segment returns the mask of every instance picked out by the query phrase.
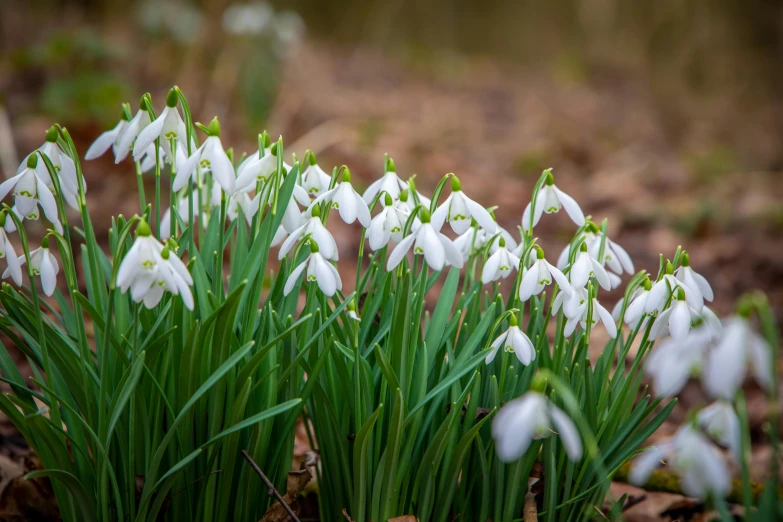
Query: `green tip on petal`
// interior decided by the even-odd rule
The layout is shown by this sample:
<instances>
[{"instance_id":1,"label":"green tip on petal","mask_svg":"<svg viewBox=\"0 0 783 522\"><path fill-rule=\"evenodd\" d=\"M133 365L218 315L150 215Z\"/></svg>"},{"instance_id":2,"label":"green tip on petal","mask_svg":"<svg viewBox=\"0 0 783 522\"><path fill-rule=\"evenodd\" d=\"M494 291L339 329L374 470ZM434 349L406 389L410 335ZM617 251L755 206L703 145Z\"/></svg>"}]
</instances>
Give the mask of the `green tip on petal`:
<instances>
[{"instance_id":1,"label":"green tip on petal","mask_svg":"<svg viewBox=\"0 0 783 522\"><path fill-rule=\"evenodd\" d=\"M396 166L394 160L387 155L389 154L386 154L386 166L385 171L388 172L396 172Z\"/></svg>"},{"instance_id":2,"label":"green tip on petal","mask_svg":"<svg viewBox=\"0 0 783 522\"><path fill-rule=\"evenodd\" d=\"M136 228L136 237L147 237L151 235L151 229L148 223L142 218L139 222Z\"/></svg>"},{"instance_id":3,"label":"green tip on petal","mask_svg":"<svg viewBox=\"0 0 783 522\"><path fill-rule=\"evenodd\" d=\"M37 167L38 163L38 155L37 153L33 153L28 157L27 164L27 168L34 169Z\"/></svg>"},{"instance_id":4,"label":"green tip on petal","mask_svg":"<svg viewBox=\"0 0 783 522\"><path fill-rule=\"evenodd\" d=\"M690 260L689 255L685 250L682 254L681 261L681 266L686 267L690 266Z\"/></svg>"},{"instance_id":5,"label":"green tip on petal","mask_svg":"<svg viewBox=\"0 0 783 522\"><path fill-rule=\"evenodd\" d=\"M178 102L178 96L176 87L172 87L168 93L166 99L166 103L167 107L173 108L177 106Z\"/></svg>"},{"instance_id":6,"label":"green tip on petal","mask_svg":"<svg viewBox=\"0 0 783 522\"><path fill-rule=\"evenodd\" d=\"M665 269L665 273L668 275L672 275L674 272L674 268L671 262L667 260L666 263Z\"/></svg>"},{"instance_id":7,"label":"green tip on petal","mask_svg":"<svg viewBox=\"0 0 783 522\"><path fill-rule=\"evenodd\" d=\"M422 206L419 210L419 217L422 223L430 223L431 217L429 210L423 207Z\"/></svg>"},{"instance_id":8,"label":"green tip on petal","mask_svg":"<svg viewBox=\"0 0 783 522\"><path fill-rule=\"evenodd\" d=\"M505 248L506 244L506 243L505 239L501 236L499 239L499 245L501 248Z\"/></svg>"},{"instance_id":9,"label":"green tip on petal","mask_svg":"<svg viewBox=\"0 0 783 522\"><path fill-rule=\"evenodd\" d=\"M211 121L207 128L207 133L209 136L213 136L220 137L220 124L217 117L214 117Z\"/></svg>"},{"instance_id":10,"label":"green tip on petal","mask_svg":"<svg viewBox=\"0 0 783 522\"><path fill-rule=\"evenodd\" d=\"M346 167L345 166L342 175L342 181L350 183L351 181L351 175L350 170Z\"/></svg>"},{"instance_id":11,"label":"green tip on petal","mask_svg":"<svg viewBox=\"0 0 783 522\"><path fill-rule=\"evenodd\" d=\"M515 327L518 326L518 320L516 314L517 313L512 313L509 318L511 327Z\"/></svg>"},{"instance_id":12,"label":"green tip on petal","mask_svg":"<svg viewBox=\"0 0 783 522\"><path fill-rule=\"evenodd\" d=\"M544 250L537 245L536 248L536 258L540 260L545 258Z\"/></svg>"},{"instance_id":13,"label":"green tip on petal","mask_svg":"<svg viewBox=\"0 0 783 522\"><path fill-rule=\"evenodd\" d=\"M321 215L321 208L320 204L316 203L317 204L314 204L312 209L311 214L314 217L320 217Z\"/></svg>"},{"instance_id":14,"label":"green tip on petal","mask_svg":"<svg viewBox=\"0 0 783 522\"><path fill-rule=\"evenodd\" d=\"M41 247L47 249L49 248L49 237L47 234L43 239L41 243Z\"/></svg>"},{"instance_id":15,"label":"green tip on petal","mask_svg":"<svg viewBox=\"0 0 783 522\"><path fill-rule=\"evenodd\" d=\"M167 260L169 259L170 255L170 248L167 246L162 250L161 255L162 259Z\"/></svg>"},{"instance_id":16,"label":"green tip on petal","mask_svg":"<svg viewBox=\"0 0 783 522\"><path fill-rule=\"evenodd\" d=\"M309 165L311 166L315 166L317 163L316 154L309 150L305 154L309 153Z\"/></svg>"},{"instance_id":17,"label":"green tip on petal","mask_svg":"<svg viewBox=\"0 0 783 522\"><path fill-rule=\"evenodd\" d=\"M400 193L399 198L401 202L406 202L408 201L409 193L409 189L405 189Z\"/></svg>"},{"instance_id":18,"label":"green tip on petal","mask_svg":"<svg viewBox=\"0 0 783 522\"><path fill-rule=\"evenodd\" d=\"M384 193L384 198L385 206L390 206L394 203L393 202L391 195L387 192Z\"/></svg>"},{"instance_id":19,"label":"green tip on petal","mask_svg":"<svg viewBox=\"0 0 783 522\"><path fill-rule=\"evenodd\" d=\"M555 184L554 183L554 177L553 177L551 169L548 169L544 171L546 174L545 184L550 186Z\"/></svg>"},{"instance_id":20,"label":"green tip on petal","mask_svg":"<svg viewBox=\"0 0 783 522\"><path fill-rule=\"evenodd\" d=\"M309 243L311 253L317 253L319 252L319 248L315 240L311 239L310 238Z\"/></svg>"},{"instance_id":21,"label":"green tip on petal","mask_svg":"<svg viewBox=\"0 0 783 522\"><path fill-rule=\"evenodd\" d=\"M47 130L46 135L46 141L51 143L55 143L57 141L58 133L57 127L53 125Z\"/></svg>"},{"instance_id":22,"label":"green tip on petal","mask_svg":"<svg viewBox=\"0 0 783 522\"><path fill-rule=\"evenodd\" d=\"M452 192L457 192L461 191L461 184L458 178L453 174L451 174L451 188Z\"/></svg>"}]
</instances>

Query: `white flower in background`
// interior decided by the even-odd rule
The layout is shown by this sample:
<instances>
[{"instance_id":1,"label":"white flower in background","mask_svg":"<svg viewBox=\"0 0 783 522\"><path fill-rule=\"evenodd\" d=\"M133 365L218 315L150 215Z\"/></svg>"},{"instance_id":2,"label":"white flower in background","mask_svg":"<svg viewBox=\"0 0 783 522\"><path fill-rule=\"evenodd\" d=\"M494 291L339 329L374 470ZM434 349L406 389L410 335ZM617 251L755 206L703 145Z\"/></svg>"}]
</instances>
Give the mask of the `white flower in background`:
<instances>
[{"instance_id":1,"label":"white flower in background","mask_svg":"<svg viewBox=\"0 0 783 522\"><path fill-rule=\"evenodd\" d=\"M88 149L85 155L85 160L92 160L101 156L111 148L115 156L117 156L119 143L121 137L129 122L126 117L124 110L121 118L117 124L111 129L100 134L96 140L91 145Z\"/></svg>"},{"instance_id":2,"label":"white flower in background","mask_svg":"<svg viewBox=\"0 0 783 522\"><path fill-rule=\"evenodd\" d=\"M699 314L705 326L710 329L710 330L715 337L719 336L723 330L723 326L720 320L714 312L708 307L704 306Z\"/></svg>"},{"instance_id":3,"label":"white flower in background","mask_svg":"<svg viewBox=\"0 0 783 522\"><path fill-rule=\"evenodd\" d=\"M293 270L286 282L284 289L284 295L290 294L297 281L306 268L306 280L311 283L313 282L317 283L322 292L328 296L333 296L337 291L342 289L342 282L339 274L335 267L320 254L318 246L314 241L310 241L310 246L311 252L307 259Z\"/></svg>"},{"instance_id":4,"label":"white flower in background","mask_svg":"<svg viewBox=\"0 0 783 522\"><path fill-rule=\"evenodd\" d=\"M277 230L271 242L270 247L276 247L281 245L288 235L288 233L282 225L280 225Z\"/></svg>"},{"instance_id":5,"label":"white flower in background","mask_svg":"<svg viewBox=\"0 0 783 522\"><path fill-rule=\"evenodd\" d=\"M679 476L683 494L704 499L710 494L723 497L731 490L731 477L727 466L717 448L701 433L692 425L683 425L673 437L649 449L636 458L628 479L632 484L642 487L648 480L653 470L661 465L661 461L665 461Z\"/></svg>"},{"instance_id":6,"label":"white flower in background","mask_svg":"<svg viewBox=\"0 0 783 522\"><path fill-rule=\"evenodd\" d=\"M700 326L692 329L684 340L666 339L656 345L650 354L645 366L646 373L651 376L655 393L660 396L667 397L673 397L680 393L687 383L691 376L696 375L701 372L704 360L708 353L713 337L709 329Z\"/></svg>"},{"instance_id":7,"label":"white flower in background","mask_svg":"<svg viewBox=\"0 0 783 522\"><path fill-rule=\"evenodd\" d=\"M691 291L689 286L677 279L673 274L674 270L672 264L667 261L663 277L657 281L653 283L649 294L647 297L644 309L645 313L656 314L662 311L669 297L674 295L675 290L680 288L684 291L686 303L698 312L700 312L703 306L703 301L698 300L695 293Z\"/></svg>"},{"instance_id":8,"label":"white flower in background","mask_svg":"<svg viewBox=\"0 0 783 522\"><path fill-rule=\"evenodd\" d=\"M694 299L703 305L704 300L712 302L714 297L713 291L708 281L701 275L695 272L690 266L690 260L688 252L682 252L681 266L676 269L675 278L685 284L693 295ZM702 310L699 306L697 309Z\"/></svg>"},{"instance_id":9,"label":"white flower in background","mask_svg":"<svg viewBox=\"0 0 783 522\"><path fill-rule=\"evenodd\" d=\"M706 434L722 446L730 449L737 462L741 462L741 442L740 421L731 403L725 400L718 400L698 412L696 419L697 424L703 429Z\"/></svg>"},{"instance_id":10,"label":"white flower in background","mask_svg":"<svg viewBox=\"0 0 783 522\"><path fill-rule=\"evenodd\" d=\"M232 221L236 219L241 211L249 227L252 223L252 219L259 210L259 200L255 198L251 198L248 193L239 193L230 197L227 205L226 212L228 219Z\"/></svg>"},{"instance_id":11,"label":"white flower in background","mask_svg":"<svg viewBox=\"0 0 783 522\"><path fill-rule=\"evenodd\" d=\"M491 282L499 280L501 278L507 278L513 271L519 267L520 259L506 248L505 240L501 236L499 246L495 252L488 258L484 265L482 272L482 283L487 284Z\"/></svg>"},{"instance_id":12,"label":"white flower in background","mask_svg":"<svg viewBox=\"0 0 783 522\"><path fill-rule=\"evenodd\" d=\"M338 251L336 243L332 235L324 225L321 220L320 205L315 205L311 210L310 217L306 218L306 222L291 233L291 235L283 242L278 255L278 259L282 260L291 250L297 241L307 238L316 243L321 256L329 260L338 261Z\"/></svg>"},{"instance_id":13,"label":"white flower in background","mask_svg":"<svg viewBox=\"0 0 783 522\"><path fill-rule=\"evenodd\" d=\"M115 151L115 163L119 163L126 158L139 134L150 124L151 120L147 108L148 101L146 95L142 97L139 110L128 123L119 138L117 144Z\"/></svg>"},{"instance_id":14,"label":"white flower in background","mask_svg":"<svg viewBox=\"0 0 783 522\"><path fill-rule=\"evenodd\" d=\"M316 155L308 150L305 154L309 159L307 168L303 171L301 179L302 183L302 187L306 190L309 195L316 197L327 191L331 182L331 176L326 173L317 163Z\"/></svg>"},{"instance_id":15,"label":"white flower in background","mask_svg":"<svg viewBox=\"0 0 783 522\"><path fill-rule=\"evenodd\" d=\"M489 234L494 234L497 226L489 212L482 206L466 196L461 188L461 184L457 177L451 174L451 186L452 192L447 198L432 214L432 224L437 230L441 229L444 223L448 221L453 231L457 234L461 234L467 231L471 224L471 218L475 219L482 228Z\"/></svg>"},{"instance_id":16,"label":"white flower in background","mask_svg":"<svg viewBox=\"0 0 783 522\"><path fill-rule=\"evenodd\" d=\"M57 142L58 132L56 127L52 126L47 132L45 143L36 150L47 156L58 175L63 198L70 207L78 210L78 185L76 169L74 162L61 148ZM55 194L55 185L43 160L39 160L34 168L37 175L51 192ZM28 168L28 162L32 156L37 156L36 151L32 151L18 167L17 176ZM82 187L86 190L86 186L82 178Z\"/></svg>"},{"instance_id":17,"label":"white flower in background","mask_svg":"<svg viewBox=\"0 0 783 522\"><path fill-rule=\"evenodd\" d=\"M197 166L201 167L202 171L211 171L213 178L228 195L234 194L235 175L233 165L224 150L220 138L220 126L217 118L213 118L207 129L207 138L201 146L187 159L182 168L178 170L173 185L173 190L178 191L186 185L188 181L196 171Z\"/></svg>"},{"instance_id":18,"label":"white flower in background","mask_svg":"<svg viewBox=\"0 0 783 522\"><path fill-rule=\"evenodd\" d=\"M611 290L611 283L608 275L603 266L590 255L587 249L587 245L583 243L580 248L580 252L577 253L571 266L569 274L569 280L571 285L575 288L581 288L585 286L591 277L595 277L601 287L607 290Z\"/></svg>"},{"instance_id":19,"label":"white flower in background","mask_svg":"<svg viewBox=\"0 0 783 522\"><path fill-rule=\"evenodd\" d=\"M700 317L698 312L686 302L685 290L681 287L678 287L675 292L670 305L665 311L661 312L656 319L650 332L650 338L656 339L661 337L667 327L670 334L675 340L683 340L687 335L691 327L691 323Z\"/></svg>"},{"instance_id":20,"label":"white flower in background","mask_svg":"<svg viewBox=\"0 0 783 522\"><path fill-rule=\"evenodd\" d=\"M559 435L568 456L573 461L580 459L582 454L582 447L580 435L572 420L559 408L553 404L543 394L532 391L506 404L496 415L492 424L492 433L498 458L504 462L510 462L518 459L526 452L533 440L547 437L554 433Z\"/></svg>"},{"instance_id":21,"label":"white flower in background","mask_svg":"<svg viewBox=\"0 0 783 522\"><path fill-rule=\"evenodd\" d=\"M490 364L495 358L501 346L505 352L514 353L521 364L525 366L529 365L531 361L535 359L536 355L535 348L528 336L518 327L518 322L515 313L510 316L510 327L491 343L492 350L485 359L485 364Z\"/></svg>"},{"instance_id":22,"label":"white flower in background","mask_svg":"<svg viewBox=\"0 0 783 522\"><path fill-rule=\"evenodd\" d=\"M40 247L30 252L30 264L34 275L40 276L42 289L45 295L52 296L56 287L56 277L59 271L59 266L56 259L49 249L49 237L45 236ZM17 265L12 266L10 262L8 267L1 276L4 279L11 276L18 285L22 284L17 279L21 280L21 273L16 274L15 271L26 263L26 257L23 255L17 258Z\"/></svg>"},{"instance_id":23,"label":"white flower in background","mask_svg":"<svg viewBox=\"0 0 783 522\"><path fill-rule=\"evenodd\" d=\"M562 305L564 314L568 320L565 325L564 334L569 337L575 330L578 323L586 330L589 309L588 305L591 300L592 305L591 326L595 326L600 320L604 325L610 338L615 338L617 334L617 328L611 313L602 306L594 296L590 301L587 289L583 288L566 287L556 296L553 302L553 309L556 313Z\"/></svg>"},{"instance_id":24,"label":"white flower in background","mask_svg":"<svg viewBox=\"0 0 783 522\"><path fill-rule=\"evenodd\" d=\"M138 293L133 297L135 302L143 302L146 308L152 309L159 303L165 290L175 295L180 295L186 307L192 311L194 307L194 301L190 287L193 283L192 278L183 262L175 255L171 255L170 247L166 246L161 252L156 261L156 268L150 272L155 276L146 292Z\"/></svg>"},{"instance_id":25,"label":"white flower in background","mask_svg":"<svg viewBox=\"0 0 783 522\"><path fill-rule=\"evenodd\" d=\"M467 231L457 237L453 242L463 258L463 264L467 262L469 258L473 253L478 251L484 246L487 239L486 234L475 222ZM514 255L518 255L514 251Z\"/></svg>"},{"instance_id":26,"label":"white flower in background","mask_svg":"<svg viewBox=\"0 0 783 522\"><path fill-rule=\"evenodd\" d=\"M337 209L340 216L346 224L351 224L358 219L361 225L367 229L371 223L371 217L369 209L363 198L357 193L351 184L351 175L349 170L345 168L342 175L342 182L338 183L334 188L323 193L311 203L310 208L322 202L328 202L332 208Z\"/></svg>"},{"instance_id":27,"label":"white flower in background","mask_svg":"<svg viewBox=\"0 0 783 522\"><path fill-rule=\"evenodd\" d=\"M496 227L494 235L489 235L493 237L490 249L490 253L494 253L499 248L501 238L505 243L507 249L517 257L521 257L524 249L524 245L519 245L513 236L506 230L498 225Z\"/></svg>"},{"instance_id":28,"label":"white flower in background","mask_svg":"<svg viewBox=\"0 0 783 522\"><path fill-rule=\"evenodd\" d=\"M646 278L630 297L623 319L626 324L632 328L636 327L640 321L646 321L647 317L644 312L645 306L652 284L648 278ZM618 303L617 307L613 312L613 316L618 322L620 319L619 314L622 312L623 298Z\"/></svg>"},{"instance_id":29,"label":"white flower in background","mask_svg":"<svg viewBox=\"0 0 783 522\"><path fill-rule=\"evenodd\" d=\"M414 211L417 205L421 205L429 210L431 203L431 199L425 196L417 190L414 182L415 174L407 182L403 182L403 189L400 193L400 201L406 204L410 212Z\"/></svg>"},{"instance_id":30,"label":"white flower in background","mask_svg":"<svg viewBox=\"0 0 783 522\"><path fill-rule=\"evenodd\" d=\"M8 266L3 275L4 279L8 274L17 286L21 286L22 282L22 278L21 265L20 261L17 257L15 250L4 229L5 223L8 218L6 212L0 212L0 258L5 258Z\"/></svg>"},{"instance_id":31,"label":"white flower in background","mask_svg":"<svg viewBox=\"0 0 783 522\"><path fill-rule=\"evenodd\" d=\"M237 175L235 185L235 192L248 192L254 190L259 182L263 185L271 179L277 168L276 144L271 147L266 149L262 157L260 151L246 158L240 165L237 170ZM291 170L285 163L283 165L286 170Z\"/></svg>"},{"instance_id":32,"label":"white flower in background","mask_svg":"<svg viewBox=\"0 0 783 522\"><path fill-rule=\"evenodd\" d=\"M532 226L535 227L538 223L543 213L554 213L563 208L575 224L581 226L585 224L585 217L578 203L571 197L555 186L553 177L550 170L547 175L544 185L540 189L536 198L532 216ZM526 232L530 232L531 226L531 208L534 204L531 202L527 206L523 214L522 221L522 227Z\"/></svg>"},{"instance_id":33,"label":"white flower in background","mask_svg":"<svg viewBox=\"0 0 783 522\"><path fill-rule=\"evenodd\" d=\"M463 258L452 241L432 226L429 213L426 209L420 208L419 215L422 223L419 228L403 239L395 248L390 255L387 262L387 270L391 271L400 263L412 246L416 255L424 255L426 261L430 268L436 271L441 270L447 263L458 268L463 267Z\"/></svg>"},{"instance_id":34,"label":"white flower in background","mask_svg":"<svg viewBox=\"0 0 783 522\"><path fill-rule=\"evenodd\" d=\"M178 215L185 225L189 225L191 212L189 212L188 208L191 198L188 196L181 196L178 200L176 210ZM167 207L161 219L161 239L167 239L170 237L171 223L171 209ZM200 216L202 221L202 225L206 227L207 223L207 215L199 210L196 194L193 194L192 201L192 216L197 220Z\"/></svg>"},{"instance_id":35,"label":"white flower in background","mask_svg":"<svg viewBox=\"0 0 783 522\"><path fill-rule=\"evenodd\" d=\"M187 135L186 126L177 108L178 100L177 91L173 87L169 92L166 99L166 106L158 117L144 128L138 135L133 146L133 158L137 161L145 154L147 149L156 139L160 139L160 145L164 150L166 157L172 158L171 147L171 141L177 140L177 148L187 149Z\"/></svg>"},{"instance_id":36,"label":"white flower in background","mask_svg":"<svg viewBox=\"0 0 783 522\"><path fill-rule=\"evenodd\" d=\"M623 273L634 275L634 265L628 253L619 245L606 237L604 241L604 249L603 256L600 256L601 243L604 236L599 230L596 232L587 232L585 235L585 242L588 247L588 251L593 259L598 260L601 265L607 267L609 270L608 274L612 288L617 288L622 282L621 277Z\"/></svg>"},{"instance_id":37,"label":"white flower in background","mask_svg":"<svg viewBox=\"0 0 783 522\"><path fill-rule=\"evenodd\" d=\"M385 192L391 196L395 200L399 198L401 190L406 188L405 183L396 175L396 167L394 162L387 154L386 163L386 171L382 177L371 184L363 194L363 198L366 204L370 205L375 197L380 193Z\"/></svg>"},{"instance_id":38,"label":"white flower in background","mask_svg":"<svg viewBox=\"0 0 783 522\"><path fill-rule=\"evenodd\" d=\"M136 302L141 302L153 284L158 278L157 267L164 246L152 236L150 226L143 220L138 223L136 230L136 238L131 248L122 260L118 271L116 284L120 287L121 292L125 293L130 288L132 299Z\"/></svg>"},{"instance_id":39,"label":"white flower in background","mask_svg":"<svg viewBox=\"0 0 783 522\"><path fill-rule=\"evenodd\" d=\"M769 392L773 390L774 383L772 350L767 341L754 331L746 318L740 316L736 316L723 321L723 330L715 346L710 352L705 365L702 381L707 392L713 397L718 398L733 399L737 391L741 387L749 369L759 385Z\"/></svg>"},{"instance_id":40,"label":"white flower in background","mask_svg":"<svg viewBox=\"0 0 783 522\"><path fill-rule=\"evenodd\" d=\"M19 218L37 220L39 216L38 208L39 204L47 219L51 222L58 233L63 234L63 229L59 220L56 200L53 194L36 172L36 167L44 161L39 161L38 154L34 153L28 156L26 166L20 173L0 184L0 200L4 199L9 192L13 192L15 205L12 209ZM10 232L16 230L12 220L6 220L6 229Z\"/></svg>"},{"instance_id":41,"label":"white flower in background","mask_svg":"<svg viewBox=\"0 0 783 522\"><path fill-rule=\"evenodd\" d=\"M519 288L519 299L524 302L528 300L533 296L541 293L545 287L555 281L561 289L560 295L564 295L570 291L571 286L563 273L545 259L543 250L537 245L535 249L536 255L536 260L530 268L525 270Z\"/></svg>"},{"instance_id":42,"label":"white flower in background","mask_svg":"<svg viewBox=\"0 0 783 522\"><path fill-rule=\"evenodd\" d=\"M403 230L409 214L401 205L395 205L390 195L386 192L382 199L384 206L381 212L373 218L367 232L370 247L375 251L386 246L392 238L397 244L402 240Z\"/></svg>"},{"instance_id":43,"label":"white flower in background","mask_svg":"<svg viewBox=\"0 0 783 522\"><path fill-rule=\"evenodd\" d=\"M270 25L274 18L274 11L270 5L265 2L252 2L248 4L234 4L227 7L223 14L223 27L229 32L238 35L253 35L263 33Z\"/></svg>"}]
</instances>

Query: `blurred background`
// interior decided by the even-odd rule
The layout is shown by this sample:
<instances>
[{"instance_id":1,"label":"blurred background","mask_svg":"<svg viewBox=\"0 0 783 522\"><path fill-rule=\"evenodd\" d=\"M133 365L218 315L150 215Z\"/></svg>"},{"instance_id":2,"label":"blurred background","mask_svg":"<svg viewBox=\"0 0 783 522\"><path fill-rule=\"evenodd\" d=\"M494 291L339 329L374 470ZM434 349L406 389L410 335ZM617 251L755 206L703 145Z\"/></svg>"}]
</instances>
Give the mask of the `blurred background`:
<instances>
[{"instance_id":1,"label":"blurred background","mask_svg":"<svg viewBox=\"0 0 783 522\"><path fill-rule=\"evenodd\" d=\"M360 190L382 174L384 152L392 155L403 179L417 173L417 184L426 194L446 172L456 172L469 196L486 205L498 205L498 221L514 231L542 169L553 166L558 185L576 198L596 222L609 217L610 237L626 247L640 269L656 270L659 252L670 257L680 243L690 251L693 266L713 283L718 315L730 313L735 299L744 291L759 287L767 291L779 317L783 316L783 67L783 1L737 0L630 2L620 0L498 1L335 0L216 1L1 1L0 6L0 168L5 178L14 173L21 158L43 142L46 129L55 121L69 128L83 153L99 133L117 123L122 101L136 107L141 94L151 92L158 111L170 86L179 85L188 97L195 119L204 122L219 116L225 145L251 153L261 130L284 137L287 153L314 149L323 168L347 163ZM108 216L138 211L133 167L107 158L85 164L89 203L96 226L108 227ZM574 232L573 224L562 214L543 219L537 230L548 256L556 256ZM349 260L358 252L358 229L333 222L342 259Z\"/></svg>"}]
</instances>

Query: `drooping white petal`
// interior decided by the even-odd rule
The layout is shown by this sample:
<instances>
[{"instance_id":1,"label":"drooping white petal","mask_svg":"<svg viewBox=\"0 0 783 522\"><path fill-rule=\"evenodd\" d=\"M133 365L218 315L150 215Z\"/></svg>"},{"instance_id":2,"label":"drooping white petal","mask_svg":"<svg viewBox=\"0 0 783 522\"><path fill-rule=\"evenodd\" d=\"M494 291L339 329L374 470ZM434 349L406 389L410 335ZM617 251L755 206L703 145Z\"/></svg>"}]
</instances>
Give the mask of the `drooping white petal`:
<instances>
[{"instance_id":1,"label":"drooping white petal","mask_svg":"<svg viewBox=\"0 0 783 522\"><path fill-rule=\"evenodd\" d=\"M568 215L576 225L581 226L585 224L585 217L578 203L571 197L552 184L552 188L555 192L560 202Z\"/></svg>"},{"instance_id":2,"label":"drooping white petal","mask_svg":"<svg viewBox=\"0 0 783 522\"><path fill-rule=\"evenodd\" d=\"M561 440L570 459L573 461L579 460L582 455L582 447L580 435L573 421L560 409L555 406L551 406L551 412L550 412L555 429L558 433Z\"/></svg>"},{"instance_id":3,"label":"drooping white petal","mask_svg":"<svg viewBox=\"0 0 783 522\"><path fill-rule=\"evenodd\" d=\"M394 248L389 257L387 263L387 270L390 271L397 267L410 249L416 239L416 234L414 233L406 237Z\"/></svg>"},{"instance_id":4,"label":"drooping white petal","mask_svg":"<svg viewBox=\"0 0 783 522\"><path fill-rule=\"evenodd\" d=\"M652 446L642 453L635 459L631 470L629 474L629 482L639 487L643 487L648 481L650 476L655 469L661 465L665 455L664 451L658 447Z\"/></svg>"},{"instance_id":5,"label":"drooping white petal","mask_svg":"<svg viewBox=\"0 0 783 522\"><path fill-rule=\"evenodd\" d=\"M289 295L293 289L305 268L306 268L308 262L304 261L293 270L287 280L284 289L284 295Z\"/></svg>"}]
</instances>

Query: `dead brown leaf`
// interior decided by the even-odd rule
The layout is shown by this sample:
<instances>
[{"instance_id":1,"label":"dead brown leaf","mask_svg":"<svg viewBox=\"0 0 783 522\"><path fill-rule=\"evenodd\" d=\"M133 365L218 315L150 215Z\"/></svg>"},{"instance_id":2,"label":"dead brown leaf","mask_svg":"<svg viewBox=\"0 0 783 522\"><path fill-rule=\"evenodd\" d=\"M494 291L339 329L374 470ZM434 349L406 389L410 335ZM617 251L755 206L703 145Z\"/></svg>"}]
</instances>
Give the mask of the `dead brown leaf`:
<instances>
[{"instance_id":1,"label":"dead brown leaf","mask_svg":"<svg viewBox=\"0 0 783 522\"><path fill-rule=\"evenodd\" d=\"M312 478L311 472L306 468L296 471L292 471L288 473L286 492L283 497L284 502L291 508L294 513L298 514L301 508L300 501L300 495ZM276 501L263 515L260 522L284 522L291 519L281 503Z\"/></svg>"}]
</instances>

